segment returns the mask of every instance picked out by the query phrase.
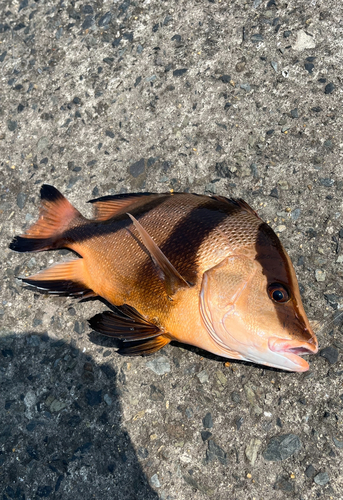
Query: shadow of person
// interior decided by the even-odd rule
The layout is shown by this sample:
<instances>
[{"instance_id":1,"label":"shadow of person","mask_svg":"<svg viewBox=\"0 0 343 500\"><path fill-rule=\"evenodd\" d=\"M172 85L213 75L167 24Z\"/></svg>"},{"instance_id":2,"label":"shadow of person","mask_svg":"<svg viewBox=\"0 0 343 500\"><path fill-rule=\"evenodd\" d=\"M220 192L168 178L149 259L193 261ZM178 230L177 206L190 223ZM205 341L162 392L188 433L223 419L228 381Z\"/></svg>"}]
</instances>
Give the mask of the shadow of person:
<instances>
[{"instance_id":1,"label":"shadow of person","mask_svg":"<svg viewBox=\"0 0 343 500\"><path fill-rule=\"evenodd\" d=\"M118 375L109 363L96 361L63 339L57 341L47 336L31 332L24 334L10 334L0 337L1 381L0 419L0 489L3 493L2 500L51 498L58 499L83 499L106 498L122 500L157 500L158 496L151 488L143 472L128 434L122 426L121 419L120 391L116 380L126 376L122 373ZM141 460L150 460L146 448L139 448L137 452Z\"/></svg>"}]
</instances>

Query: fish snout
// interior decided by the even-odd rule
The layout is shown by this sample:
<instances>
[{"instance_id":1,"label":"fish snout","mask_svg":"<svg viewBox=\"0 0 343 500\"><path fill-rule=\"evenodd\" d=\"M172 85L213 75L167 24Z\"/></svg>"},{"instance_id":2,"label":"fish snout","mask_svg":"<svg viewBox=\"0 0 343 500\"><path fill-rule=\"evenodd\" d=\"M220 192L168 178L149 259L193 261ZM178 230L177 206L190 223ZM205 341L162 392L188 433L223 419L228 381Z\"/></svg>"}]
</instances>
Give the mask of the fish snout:
<instances>
[{"instance_id":1,"label":"fish snout","mask_svg":"<svg viewBox=\"0 0 343 500\"><path fill-rule=\"evenodd\" d=\"M294 354L300 356L310 354L316 354L318 351L318 344L317 340L314 336L307 342L296 340L282 339L275 337L271 337L268 341L268 345L269 349L273 352L280 353L280 354L285 353Z\"/></svg>"}]
</instances>

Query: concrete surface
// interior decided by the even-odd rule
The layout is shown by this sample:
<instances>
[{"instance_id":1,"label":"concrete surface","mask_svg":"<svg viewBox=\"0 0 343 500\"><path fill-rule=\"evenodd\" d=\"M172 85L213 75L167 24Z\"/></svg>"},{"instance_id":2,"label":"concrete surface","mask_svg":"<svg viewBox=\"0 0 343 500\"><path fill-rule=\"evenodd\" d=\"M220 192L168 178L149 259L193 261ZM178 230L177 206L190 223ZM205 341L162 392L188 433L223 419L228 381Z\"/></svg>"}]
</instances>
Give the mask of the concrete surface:
<instances>
[{"instance_id":1,"label":"concrete surface","mask_svg":"<svg viewBox=\"0 0 343 500\"><path fill-rule=\"evenodd\" d=\"M292 374L237 362L229 363L185 346L169 346L151 358L120 358L109 343L90 332L85 320L106 307L100 301L77 302L63 298L53 298L23 290L15 275L36 271L64 258L63 252L17 255L8 249L9 241L36 218L41 183L55 184L84 214L91 214L87 199L120 192L182 190L244 198L279 234L295 265L309 319L322 321L343 306L342 197L343 182L342 91L342 3L332 0L248 0L100 1L2 0L0 4L0 173L1 294L0 313L1 372L0 425L0 488L3 499L194 499L342 499L343 395L342 331L339 324L327 326L318 333L322 354L311 358L310 373Z\"/></svg>"}]
</instances>

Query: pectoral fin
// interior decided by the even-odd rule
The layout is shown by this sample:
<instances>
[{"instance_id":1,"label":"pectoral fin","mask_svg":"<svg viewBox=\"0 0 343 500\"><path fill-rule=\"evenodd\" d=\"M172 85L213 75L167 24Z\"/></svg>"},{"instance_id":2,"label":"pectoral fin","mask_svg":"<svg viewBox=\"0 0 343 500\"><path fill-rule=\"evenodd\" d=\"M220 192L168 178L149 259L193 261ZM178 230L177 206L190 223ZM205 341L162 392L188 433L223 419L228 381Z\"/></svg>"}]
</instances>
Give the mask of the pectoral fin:
<instances>
[{"instance_id":1,"label":"pectoral fin","mask_svg":"<svg viewBox=\"0 0 343 500\"><path fill-rule=\"evenodd\" d=\"M190 286L188 282L183 278L171 263L156 244L148 233L136 219L132 215L128 213L128 215L131 219L140 236L143 243L150 255L154 263L158 268L165 285L166 291L170 298L180 287Z\"/></svg>"}]
</instances>

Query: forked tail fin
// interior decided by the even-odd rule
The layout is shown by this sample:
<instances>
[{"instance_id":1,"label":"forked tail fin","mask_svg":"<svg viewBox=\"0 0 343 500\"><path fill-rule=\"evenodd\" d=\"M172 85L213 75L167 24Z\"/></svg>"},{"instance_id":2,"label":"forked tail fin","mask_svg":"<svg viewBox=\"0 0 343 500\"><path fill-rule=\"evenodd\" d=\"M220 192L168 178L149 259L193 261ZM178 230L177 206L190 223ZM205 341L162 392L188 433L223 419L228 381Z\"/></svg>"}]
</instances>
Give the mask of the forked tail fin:
<instances>
[{"instance_id":1,"label":"forked tail fin","mask_svg":"<svg viewBox=\"0 0 343 500\"><path fill-rule=\"evenodd\" d=\"M41 251L56 248L61 248L66 246L62 236L65 231L74 226L77 220L84 219L78 210L72 206L70 202L54 187L49 185L44 184L41 188L40 192L41 198L41 203L38 221L28 228L28 229L23 235L15 237L9 246L10 249L19 252L26 252Z\"/></svg>"}]
</instances>

